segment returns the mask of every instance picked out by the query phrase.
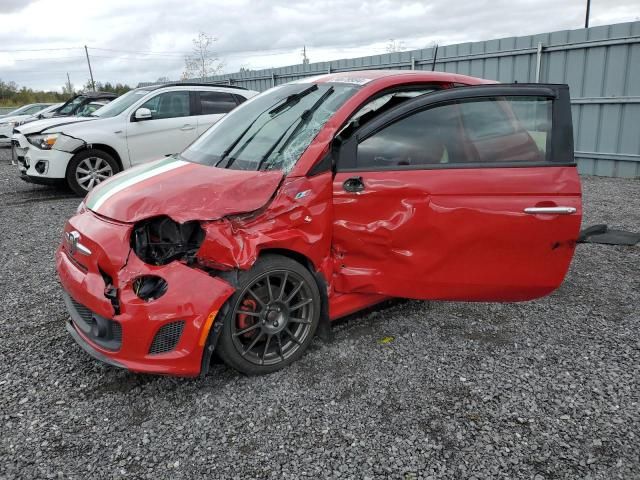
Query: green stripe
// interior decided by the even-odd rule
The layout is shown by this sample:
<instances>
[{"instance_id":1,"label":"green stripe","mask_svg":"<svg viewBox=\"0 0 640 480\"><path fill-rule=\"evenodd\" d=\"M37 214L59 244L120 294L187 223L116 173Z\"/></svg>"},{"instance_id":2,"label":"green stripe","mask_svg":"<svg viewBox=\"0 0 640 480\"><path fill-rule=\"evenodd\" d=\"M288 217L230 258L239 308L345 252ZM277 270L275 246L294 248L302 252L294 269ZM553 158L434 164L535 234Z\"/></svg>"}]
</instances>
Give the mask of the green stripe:
<instances>
[{"instance_id":1,"label":"green stripe","mask_svg":"<svg viewBox=\"0 0 640 480\"><path fill-rule=\"evenodd\" d=\"M122 172L106 184L99 187L92 192L86 204L87 208L93 209L98 200L109 195L112 190L116 188L124 182L158 168L176 161L172 156L167 158L151 162L148 164L139 166L127 171Z\"/></svg>"}]
</instances>

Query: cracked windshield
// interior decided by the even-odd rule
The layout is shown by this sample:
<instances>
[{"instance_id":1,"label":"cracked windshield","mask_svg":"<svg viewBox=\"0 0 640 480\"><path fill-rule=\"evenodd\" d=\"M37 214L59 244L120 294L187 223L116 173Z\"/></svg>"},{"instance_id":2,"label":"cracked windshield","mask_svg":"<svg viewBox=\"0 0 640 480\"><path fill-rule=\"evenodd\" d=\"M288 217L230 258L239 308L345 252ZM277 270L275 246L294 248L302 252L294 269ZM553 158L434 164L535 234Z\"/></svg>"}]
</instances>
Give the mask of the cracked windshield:
<instances>
[{"instance_id":1,"label":"cracked windshield","mask_svg":"<svg viewBox=\"0 0 640 480\"><path fill-rule=\"evenodd\" d=\"M285 173L289 172L329 118L335 113L340 106L358 90L357 86L338 84L308 84L300 83L276 87L250 100L226 116L181 154L181 158L188 161L224 168L243 170L281 170Z\"/></svg>"}]
</instances>

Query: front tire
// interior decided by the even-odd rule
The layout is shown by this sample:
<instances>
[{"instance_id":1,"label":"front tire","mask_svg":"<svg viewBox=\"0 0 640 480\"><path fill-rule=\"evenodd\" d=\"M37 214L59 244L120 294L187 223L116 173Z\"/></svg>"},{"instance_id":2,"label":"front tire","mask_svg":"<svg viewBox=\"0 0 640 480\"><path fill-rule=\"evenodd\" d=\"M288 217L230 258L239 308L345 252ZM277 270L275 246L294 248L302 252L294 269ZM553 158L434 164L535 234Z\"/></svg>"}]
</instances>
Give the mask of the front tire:
<instances>
[{"instance_id":1,"label":"front tire","mask_svg":"<svg viewBox=\"0 0 640 480\"><path fill-rule=\"evenodd\" d=\"M66 174L66 181L69 186L77 195L84 196L98 184L114 175L120 171L118 163L111 155L101 150L93 149L80 152L73 157L69 163Z\"/></svg>"},{"instance_id":2,"label":"front tire","mask_svg":"<svg viewBox=\"0 0 640 480\"><path fill-rule=\"evenodd\" d=\"M320 294L316 281L309 271L294 260L278 255L266 255L259 259L249 271L240 272L238 288L230 300L217 350L218 354L227 365L247 375L256 375L274 372L290 364L300 358L312 341L319 322L321 306Z\"/></svg>"}]
</instances>

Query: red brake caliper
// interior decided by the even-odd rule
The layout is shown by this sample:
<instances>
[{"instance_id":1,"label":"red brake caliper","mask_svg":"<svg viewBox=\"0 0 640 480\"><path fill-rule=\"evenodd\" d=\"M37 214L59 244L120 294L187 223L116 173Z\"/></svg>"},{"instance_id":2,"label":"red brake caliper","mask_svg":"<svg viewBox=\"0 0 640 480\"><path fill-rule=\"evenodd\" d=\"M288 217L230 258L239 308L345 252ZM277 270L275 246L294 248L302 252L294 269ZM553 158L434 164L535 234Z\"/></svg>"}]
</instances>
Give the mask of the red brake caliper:
<instances>
[{"instance_id":1,"label":"red brake caliper","mask_svg":"<svg viewBox=\"0 0 640 480\"><path fill-rule=\"evenodd\" d=\"M243 330L249 327L254 325L258 322L259 318L244 314L240 313L237 317L238 327L239 330ZM255 312L257 308L257 301L248 298L243 300L242 305L243 309L246 310ZM257 330L253 330L242 335L242 336L246 338L250 338L256 335Z\"/></svg>"}]
</instances>

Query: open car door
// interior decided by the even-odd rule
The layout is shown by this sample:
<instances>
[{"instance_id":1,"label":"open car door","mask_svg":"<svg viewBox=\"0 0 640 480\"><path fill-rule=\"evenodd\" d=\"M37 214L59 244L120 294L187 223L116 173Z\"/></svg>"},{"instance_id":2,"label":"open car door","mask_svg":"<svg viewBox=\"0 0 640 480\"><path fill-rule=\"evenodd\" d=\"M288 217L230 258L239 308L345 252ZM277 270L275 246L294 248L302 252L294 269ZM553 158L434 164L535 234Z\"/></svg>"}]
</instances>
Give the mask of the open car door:
<instances>
[{"instance_id":1,"label":"open car door","mask_svg":"<svg viewBox=\"0 0 640 480\"><path fill-rule=\"evenodd\" d=\"M573 153L573 136L568 85L521 84L496 84L449 89L411 99L363 125L341 144L336 156L336 173L333 186L334 204L333 251L335 266L333 284L338 293L371 293L408 298L492 301L512 301L533 299L550 293L562 283L572 258L581 222L581 188Z\"/></svg>"}]
</instances>

